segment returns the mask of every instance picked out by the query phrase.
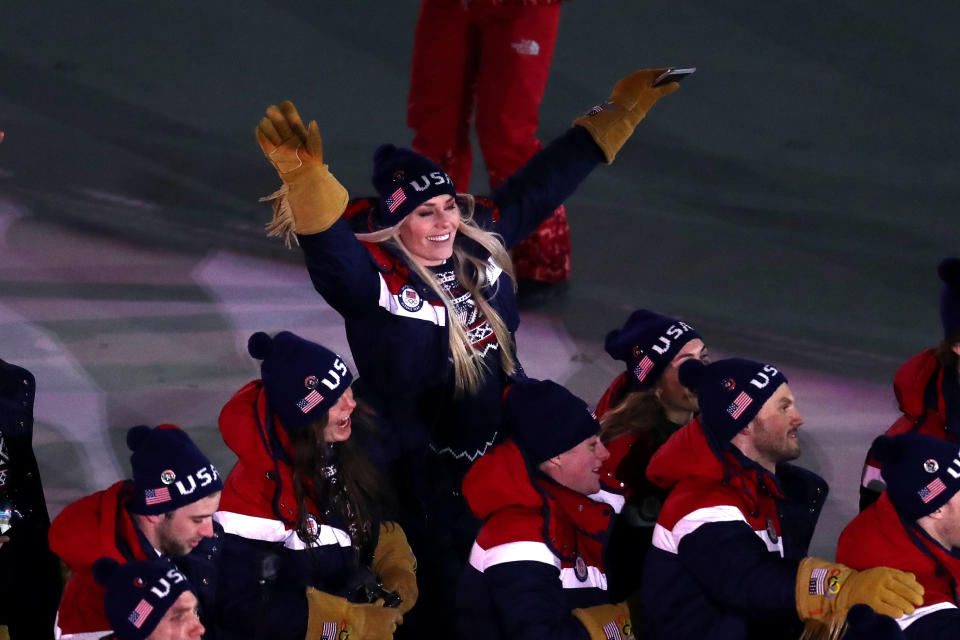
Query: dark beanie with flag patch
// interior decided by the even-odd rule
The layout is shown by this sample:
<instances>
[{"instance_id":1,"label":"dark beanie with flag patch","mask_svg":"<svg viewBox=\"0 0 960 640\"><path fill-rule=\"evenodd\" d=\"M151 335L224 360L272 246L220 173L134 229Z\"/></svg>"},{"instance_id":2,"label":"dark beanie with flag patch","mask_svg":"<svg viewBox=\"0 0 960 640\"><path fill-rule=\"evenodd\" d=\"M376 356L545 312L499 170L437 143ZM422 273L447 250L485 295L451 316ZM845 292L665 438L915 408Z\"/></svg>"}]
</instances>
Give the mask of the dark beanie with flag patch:
<instances>
[{"instance_id":1,"label":"dark beanie with flag patch","mask_svg":"<svg viewBox=\"0 0 960 640\"><path fill-rule=\"evenodd\" d=\"M612 358L626 362L627 371L634 385L642 389L652 387L680 350L691 340L699 339L700 335L689 325L681 321L644 309L633 311L621 328L610 331L605 338L605 349Z\"/></svg>"},{"instance_id":2,"label":"dark beanie with flag patch","mask_svg":"<svg viewBox=\"0 0 960 640\"><path fill-rule=\"evenodd\" d=\"M223 489L223 482L216 468L191 440L188 434L173 424L163 424L153 428L143 425L133 427L128 431L126 439L128 447L132 452L131 463L134 494L128 502L127 507L130 512L145 515L155 515L169 512L197 501Z\"/></svg>"},{"instance_id":3,"label":"dark beanie with flag patch","mask_svg":"<svg viewBox=\"0 0 960 640\"><path fill-rule=\"evenodd\" d=\"M930 436L916 433L906 433L894 436L883 435L874 440L871 450L873 457L882 464L881 473L886 485L886 493L899 514L907 520L915 520L927 515L943 506L960 488L960 448L958 444Z\"/></svg>"},{"instance_id":4,"label":"dark beanie with flag patch","mask_svg":"<svg viewBox=\"0 0 960 640\"><path fill-rule=\"evenodd\" d=\"M442 195L456 196L455 188L449 176L433 161L409 149L396 147L391 144L384 144L377 148L373 157L374 162L372 181L380 199L380 222L383 227L391 227L399 223L416 208L431 198Z\"/></svg>"},{"instance_id":5,"label":"dark beanie with flag patch","mask_svg":"<svg viewBox=\"0 0 960 640\"><path fill-rule=\"evenodd\" d=\"M187 579L169 559L158 558L151 561L136 561L120 564L112 558L102 557L93 564L94 579L106 590L104 605L106 616L118 640L143 640L150 636L166 613L185 592L196 593Z\"/></svg>"},{"instance_id":6,"label":"dark beanie with flag patch","mask_svg":"<svg viewBox=\"0 0 960 640\"><path fill-rule=\"evenodd\" d=\"M697 393L701 420L705 428L716 437L719 442L727 442L750 423L764 404L787 379L781 371L772 365L739 358L731 358L705 365L699 360L688 360L681 364L678 370L679 382Z\"/></svg>"},{"instance_id":7,"label":"dark beanie with flag patch","mask_svg":"<svg viewBox=\"0 0 960 640\"><path fill-rule=\"evenodd\" d=\"M505 392L504 405L504 424L513 439L530 464L534 466L571 449L585 440L600 433L600 426L585 402L560 385L552 381L527 379L510 385Z\"/></svg>"},{"instance_id":8,"label":"dark beanie with flag patch","mask_svg":"<svg viewBox=\"0 0 960 640\"><path fill-rule=\"evenodd\" d=\"M256 332L248 339L248 352L255 358L261 360L261 376L268 405L279 418L284 429L289 436L305 429L314 421L322 417L338 400L350 386L354 377L339 355L318 344L300 337L288 331L281 331L272 338L264 332Z\"/></svg>"}]
</instances>

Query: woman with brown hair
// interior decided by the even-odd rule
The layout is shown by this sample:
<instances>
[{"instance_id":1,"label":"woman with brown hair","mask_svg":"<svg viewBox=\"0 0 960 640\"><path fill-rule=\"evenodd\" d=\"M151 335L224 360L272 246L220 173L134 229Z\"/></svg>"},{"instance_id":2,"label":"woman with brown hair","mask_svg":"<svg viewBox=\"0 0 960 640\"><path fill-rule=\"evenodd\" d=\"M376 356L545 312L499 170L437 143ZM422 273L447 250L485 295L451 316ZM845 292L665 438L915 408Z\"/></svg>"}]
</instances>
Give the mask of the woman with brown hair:
<instances>
[{"instance_id":1,"label":"woman with brown hair","mask_svg":"<svg viewBox=\"0 0 960 640\"><path fill-rule=\"evenodd\" d=\"M364 638L390 638L417 598L414 558L400 525L385 521L388 493L365 454L359 437L370 420L370 412L358 406L350 386L354 377L340 357L323 347L285 331L272 338L263 332L252 335L247 346L251 355L261 360L261 379L246 384L226 405L220 415L220 428L225 441L239 458L225 484L216 520L224 527L225 537L217 594L218 624L236 637L315 638L335 629L351 631Z\"/></svg>"},{"instance_id":2,"label":"woman with brown hair","mask_svg":"<svg viewBox=\"0 0 960 640\"><path fill-rule=\"evenodd\" d=\"M633 312L621 328L610 331L605 338L605 348L610 356L625 363L627 369L614 379L596 407L595 414L602 427L601 438L611 454L601 468L602 491L607 493L606 500L622 510L615 521L609 545L609 579L612 598L624 599L638 585L643 561L651 543L653 528L667 492L649 481L645 475L647 466L654 453L671 435L694 418L699 409L696 395L679 382L677 371L681 363L692 358L708 362L708 351L698 332L687 323L640 308Z\"/></svg>"}]
</instances>

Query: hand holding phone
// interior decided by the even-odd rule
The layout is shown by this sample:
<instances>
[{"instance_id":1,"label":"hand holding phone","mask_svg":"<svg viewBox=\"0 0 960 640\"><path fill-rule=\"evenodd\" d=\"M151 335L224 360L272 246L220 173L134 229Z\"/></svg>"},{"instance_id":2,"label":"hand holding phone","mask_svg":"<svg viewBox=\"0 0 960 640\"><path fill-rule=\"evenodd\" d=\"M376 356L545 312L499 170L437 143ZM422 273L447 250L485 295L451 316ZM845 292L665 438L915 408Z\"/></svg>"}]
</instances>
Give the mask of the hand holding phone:
<instances>
[{"instance_id":1,"label":"hand holding phone","mask_svg":"<svg viewBox=\"0 0 960 640\"><path fill-rule=\"evenodd\" d=\"M672 82L679 82L696 71L696 67L692 67L688 68L681 68L669 69L655 79L652 86L657 87Z\"/></svg>"}]
</instances>

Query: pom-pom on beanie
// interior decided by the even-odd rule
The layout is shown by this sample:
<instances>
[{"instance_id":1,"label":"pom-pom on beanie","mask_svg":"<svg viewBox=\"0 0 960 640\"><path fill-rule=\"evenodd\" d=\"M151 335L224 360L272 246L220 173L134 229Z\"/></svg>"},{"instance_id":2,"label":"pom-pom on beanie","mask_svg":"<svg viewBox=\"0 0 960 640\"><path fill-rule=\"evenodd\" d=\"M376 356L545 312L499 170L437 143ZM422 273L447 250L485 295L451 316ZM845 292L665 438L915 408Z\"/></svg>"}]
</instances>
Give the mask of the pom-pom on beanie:
<instances>
[{"instance_id":1,"label":"pom-pom on beanie","mask_svg":"<svg viewBox=\"0 0 960 640\"><path fill-rule=\"evenodd\" d=\"M216 468L191 440L188 434L175 425L163 424L153 428L143 425L132 427L127 433L126 441L131 453L132 480L135 492L126 506L130 512L145 515L155 515L173 511L222 490L223 482Z\"/></svg>"},{"instance_id":2,"label":"pom-pom on beanie","mask_svg":"<svg viewBox=\"0 0 960 640\"><path fill-rule=\"evenodd\" d=\"M508 431L530 464L536 466L553 457L569 450L585 440L600 433L600 425L593 416L585 402L560 385L552 381L527 379L513 384L505 391L504 408L504 421Z\"/></svg>"},{"instance_id":3,"label":"pom-pom on beanie","mask_svg":"<svg viewBox=\"0 0 960 640\"><path fill-rule=\"evenodd\" d=\"M451 179L437 164L425 157L409 149L396 147L391 144L384 144L377 148L373 157L373 171L372 182L379 196L380 208L380 222L383 227L391 227L399 223L416 208L431 198L442 195L454 196L456 192Z\"/></svg>"},{"instance_id":4,"label":"pom-pom on beanie","mask_svg":"<svg viewBox=\"0 0 960 640\"><path fill-rule=\"evenodd\" d=\"M705 429L712 433L719 442L727 442L750 423L764 404L787 379L781 371L771 365L739 358L731 358L705 365L701 360L688 360L679 365L678 374L680 383L697 393L701 413L700 417Z\"/></svg>"},{"instance_id":5,"label":"pom-pom on beanie","mask_svg":"<svg viewBox=\"0 0 960 640\"><path fill-rule=\"evenodd\" d=\"M906 433L895 436L882 435L872 442L871 454L881 465L881 474L887 486L886 493L899 514L907 520L916 520L933 512L945 504L960 488L960 446L935 437L914 433Z\"/></svg>"},{"instance_id":6,"label":"pom-pom on beanie","mask_svg":"<svg viewBox=\"0 0 960 640\"><path fill-rule=\"evenodd\" d=\"M256 332L248 339L248 350L251 356L261 361L261 376L268 405L279 418L283 427L289 435L307 428L312 422L322 417L337 401L352 383L353 375L338 354L320 345L302 338L288 331L281 331L272 338L264 332Z\"/></svg>"},{"instance_id":7,"label":"pom-pom on beanie","mask_svg":"<svg viewBox=\"0 0 960 640\"><path fill-rule=\"evenodd\" d=\"M652 387L683 346L692 340L701 337L689 324L643 309L633 312L621 328L610 331L606 336L605 349L612 358L626 362L627 373L632 376L635 383L640 389Z\"/></svg>"}]
</instances>

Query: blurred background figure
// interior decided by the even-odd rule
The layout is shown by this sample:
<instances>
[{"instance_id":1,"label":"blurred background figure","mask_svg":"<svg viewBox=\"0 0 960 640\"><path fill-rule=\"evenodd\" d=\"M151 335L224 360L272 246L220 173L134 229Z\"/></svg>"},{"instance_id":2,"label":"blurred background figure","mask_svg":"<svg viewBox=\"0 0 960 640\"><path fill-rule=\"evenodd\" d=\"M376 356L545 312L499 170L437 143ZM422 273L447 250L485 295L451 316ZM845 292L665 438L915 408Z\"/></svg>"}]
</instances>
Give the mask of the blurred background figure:
<instances>
[{"instance_id":1,"label":"blurred background figure","mask_svg":"<svg viewBox=\"0 0 960 640\"><path fill-rule=\"evenodd\" d=\"M48 536L50 523L38 468L32 447L35 382L33 375L27 370L0 360L0 577L0 639L7 633L12 640L52 638L54 621L62 587L58 559L49 549Z\"/></svg>"},{"instance_id":2,"label":"blurred background figure","mask_svg":"<svg viewBox=\"0 0 960 640\"><path fill-rule=\"evenodd\" d=\"M447 172L459 192L469 192L473 155L469 132L473 123L489 177L490 189L495 189L517 170L542 146L536 135L540 104L544 93L558 31L561 0L422 0L415 34L407 122L414 131L413 149L438 163ZM512 252L518 279L552 283L566 282L571 272L570 232L563 204Z\"/></svg>"}]
</instances>

